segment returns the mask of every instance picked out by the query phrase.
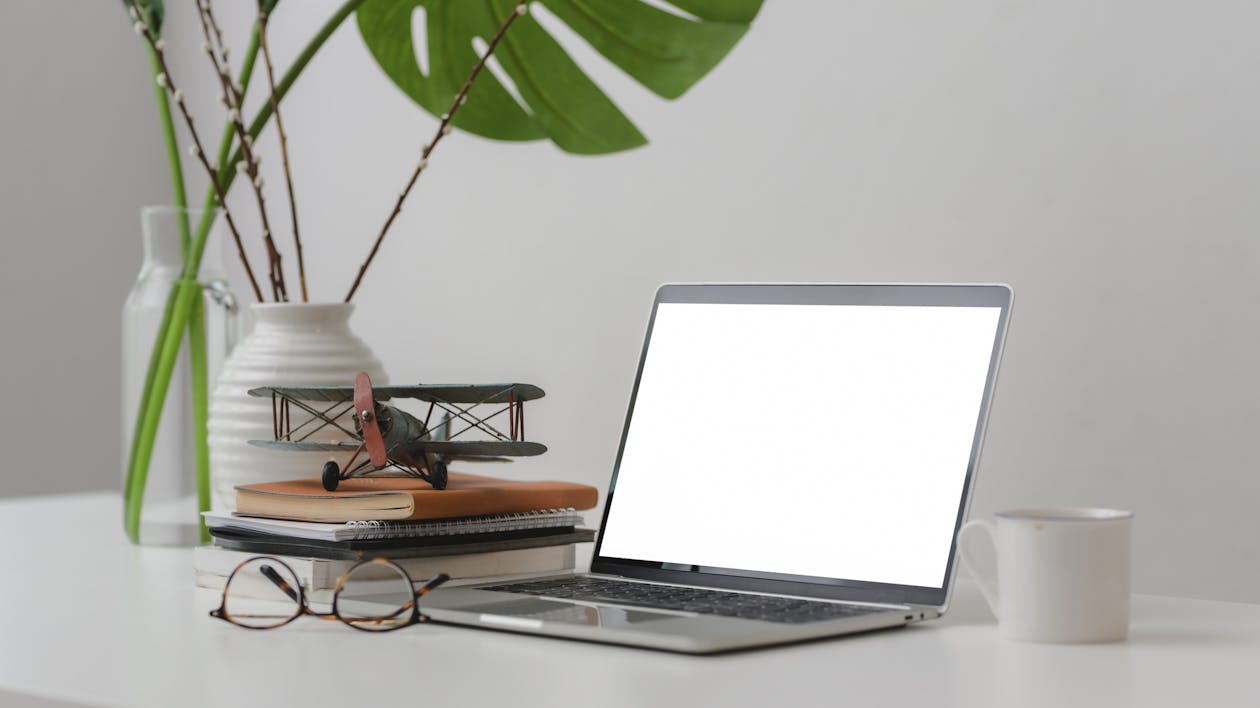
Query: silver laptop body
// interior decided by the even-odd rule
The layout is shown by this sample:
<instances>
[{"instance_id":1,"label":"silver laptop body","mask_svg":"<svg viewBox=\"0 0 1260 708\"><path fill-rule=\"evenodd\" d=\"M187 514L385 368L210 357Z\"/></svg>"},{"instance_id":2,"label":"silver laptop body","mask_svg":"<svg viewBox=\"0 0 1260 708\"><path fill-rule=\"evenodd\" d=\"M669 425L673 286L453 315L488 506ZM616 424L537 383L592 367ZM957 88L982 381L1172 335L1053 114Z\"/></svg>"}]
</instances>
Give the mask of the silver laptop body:
<instances>
[{"instance_id":1,"label":"silver laptop body","mask_svg":"<svg viewBox=\"0 0 1260 708\"><path fill-rule=\"evenodd\" d=\"M694 653L708 653L895 627L938 617L947 609L954 572L954 537L967 513L1012 302L1012 290L1005 285L817 284L670 284L656 294L589 574L502 585L441 588L426 596L423 609L436 622Z\"/></svg>"}]
</instances>

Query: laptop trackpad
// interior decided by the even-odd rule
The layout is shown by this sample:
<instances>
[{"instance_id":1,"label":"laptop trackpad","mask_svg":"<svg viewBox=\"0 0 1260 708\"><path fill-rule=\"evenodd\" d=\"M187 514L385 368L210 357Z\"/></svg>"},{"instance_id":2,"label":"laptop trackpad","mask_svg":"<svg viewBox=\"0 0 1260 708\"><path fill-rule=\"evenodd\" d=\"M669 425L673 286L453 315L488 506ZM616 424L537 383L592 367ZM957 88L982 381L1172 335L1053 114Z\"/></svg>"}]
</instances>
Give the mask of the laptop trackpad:
<instances>
[{"instance_id":1,"label":"laptop trackpad","mask_svg":"<svg viewBox=\"0 0 1260 708\"><path fill-rule=\"evenodd\" d=\"M461 607L462 611L480 613L483 621L500 624L512 624L512 622L496 622L495 618L512 618L532 624L542 621L605 627L624 627L654 620L676 619L679 615L603 606L593 606L533 598L523 599Z\"/></svg>"}]
</instances>

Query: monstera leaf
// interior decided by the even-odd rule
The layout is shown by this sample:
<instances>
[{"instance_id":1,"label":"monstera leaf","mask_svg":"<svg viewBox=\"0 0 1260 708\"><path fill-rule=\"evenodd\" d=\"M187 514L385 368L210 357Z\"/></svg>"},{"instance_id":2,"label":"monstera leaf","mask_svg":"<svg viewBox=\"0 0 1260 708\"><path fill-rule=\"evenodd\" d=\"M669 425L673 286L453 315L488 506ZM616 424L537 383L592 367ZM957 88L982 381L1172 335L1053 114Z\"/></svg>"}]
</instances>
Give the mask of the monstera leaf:
<instances>
[{"instance_id":1,"label":"monstera leaf","mask_svg":"<svg viewBox=\"0 0 1260 708\"><path fill-rule=\"evenodd\" d=\"M646 144L646 138L531 14L516 20L493 55L512 83L521 102L490 73L482 71L452 123L459 128L488 138L521 141L548 138L567 152L600 155ZM639 0L534 0L530 8L545 7L597 51L655 94L668 99L678 98L714 67L744 35L763 0L669 0L673 13ZM356 13L360 32L377 63L402 91L434 116L444 113L484 47L517 3L513 0L366 0ZM413 40L413 13L424 11L426 32L420 47ZM427 58L427 72L421 70L418 52Z\"/></svg>"}]
</instances>

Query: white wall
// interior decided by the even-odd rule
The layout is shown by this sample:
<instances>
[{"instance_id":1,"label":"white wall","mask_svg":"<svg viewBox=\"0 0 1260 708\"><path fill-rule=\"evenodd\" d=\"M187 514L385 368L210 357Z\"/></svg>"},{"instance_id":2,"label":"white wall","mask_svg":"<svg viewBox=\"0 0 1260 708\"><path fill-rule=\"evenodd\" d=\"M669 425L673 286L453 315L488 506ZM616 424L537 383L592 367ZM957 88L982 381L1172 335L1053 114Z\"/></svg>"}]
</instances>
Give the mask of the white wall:
<instances>
[{"instance_id":1,"label":"white wall","mask_svg":"<svg viewBox=\"0 0 1260 708\"><path fill-rule=\"evenodd\" d=\"M594 73L653 142L638 151L596 159L571 157L546 144L505 145L457 134L441 145L357 298L356 328L386 362L394 381L523 380L544 386L549 396L531 410L530 433L552 449L545 457L517 465L518 475L573 478L603 487L610 471L651 295L657 283L673 280L1004 281L1016 287L1017 301L975 505L978 516L1016 504L1118 505L1137 510L1135 580L1138 591L1260 601L1260 521L1252 510L1260 493L1252 429L1260 420L1257 361L1257 211L1260 48L1252 30L1260 14L1251 3L1020 1L804 3L769 0L748 37L713 74L677 103L659 101L596 58ZM319 299L340 299L436 122L409 103L372 64L352 26L338 32L285 105L313 291ZM336 2L322 0L280 10L275 19L276 54L289 58ZM251 3L219 3L229 24L242 25ZM117 484L113 464L106 475L83 469L85 488ZM46 365L43 376L82 382L88 372ZM283 216L281 179L269 176L275 220ZM152 159L124 176L151 179L161 163ZM96 327L91 317L66 313L66 325ZM269 133L267 165L280 165ZM139 205L112 202L125 217ZM177 5L171 22L191 22ZM251 213L238 191L238 214Z\"/></svg>"}]
</instances>

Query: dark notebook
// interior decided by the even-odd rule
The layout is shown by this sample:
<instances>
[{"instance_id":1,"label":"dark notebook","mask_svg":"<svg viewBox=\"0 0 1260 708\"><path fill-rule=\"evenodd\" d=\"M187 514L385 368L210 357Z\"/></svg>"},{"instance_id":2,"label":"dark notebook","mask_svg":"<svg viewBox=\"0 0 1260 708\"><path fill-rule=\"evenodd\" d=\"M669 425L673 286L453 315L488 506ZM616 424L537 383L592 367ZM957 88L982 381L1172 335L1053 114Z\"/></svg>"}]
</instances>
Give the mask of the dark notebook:
<instances>
[{"instance_id":1,"label":"dark notebook","mask_svg":"<svg viewBox=\"0 0 1260 708\"><path fill-rule=\"evenodd\" d=\"M595 530L570 527L508 531L492 533L381 539L364 539L337 541L298 538L236 529L212 528L210 532L217 544L225 548L263 554L293 555L320 558L353 560L380 556L402 558L489 552L594 541Z\"/></svg>"}]
</instances>

